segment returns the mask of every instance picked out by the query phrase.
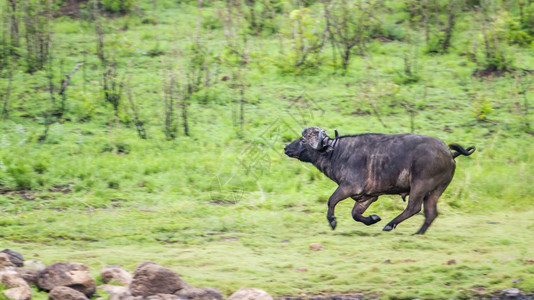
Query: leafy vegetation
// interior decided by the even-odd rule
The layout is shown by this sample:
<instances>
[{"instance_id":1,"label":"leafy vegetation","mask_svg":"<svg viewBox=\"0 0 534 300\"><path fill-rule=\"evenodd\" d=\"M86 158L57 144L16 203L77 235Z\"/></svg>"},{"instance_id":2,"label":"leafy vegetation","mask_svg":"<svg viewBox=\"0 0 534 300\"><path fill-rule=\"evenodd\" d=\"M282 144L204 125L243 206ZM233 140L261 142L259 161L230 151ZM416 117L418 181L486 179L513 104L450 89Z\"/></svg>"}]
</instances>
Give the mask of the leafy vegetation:
<instances>
[{"instance_id":1,"label":"leafy vegetation","mask_svg":"<svg viewBox=\"0 0 534 300\"><path fill-rule=\"evenodd\" d=\"M517 287L528 293L534 292L534 252L531 246L534 193L534 151L531 104L534 91L533 1L311 1L99 1L25 1L31 10L16 6L17 1L3 0L0 46L0 240L3 245L49 263L67 259L87 263L95 274L106 264L119 264L130 270L146 259L175 269L192 285L217 287L228 295L242 286L260 287L277 296L360 292L385 298L406 299L466 298L475 294L489 294L501 288ZM310 166L283 156L283 145L298 137L303 128L314 125L346 134L365 132L415 132L478 148L473 156L458 158L455 178L439 202L440 216L425 236L410 236L420 225L421 217L410 218L391 233L382 233L380 224L368 227L351 220L349 199L338 206L338 228L331 232L325 219L326 202L336 185ZM384 196L368 210L388 221L405 207L400 197ZM323 243L323 251L309 251L309 243ZM74 17L62 16L66 6L75 8ZM47 297L36 290L36 299Z\"/></svg>"}]
</instances>

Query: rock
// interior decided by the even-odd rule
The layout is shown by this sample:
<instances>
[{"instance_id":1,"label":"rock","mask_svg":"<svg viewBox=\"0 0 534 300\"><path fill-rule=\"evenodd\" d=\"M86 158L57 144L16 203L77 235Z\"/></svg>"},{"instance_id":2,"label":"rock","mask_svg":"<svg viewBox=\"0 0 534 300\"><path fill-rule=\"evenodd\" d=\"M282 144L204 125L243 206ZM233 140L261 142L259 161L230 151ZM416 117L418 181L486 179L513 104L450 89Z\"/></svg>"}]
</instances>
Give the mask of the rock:
<instances>
[{"instance_id":1,"label":"rock","mask_svg":"<svg viewBox=\"0 0 534 300\"><path fill-rule=\"evenodd\" d=\"M30 288L21 286L22 287L19 287L8 289L1 292L9 299L12 300L29 300L32 298L32 294Z\"/></svg>"},{"instance_id":2,"label":"rock","mask_svg":"<svg viewBox=\"0 0 534 300\"><path fill-rule=\"evenodd\" d=\"M37 285L37 280L40 272L39 270L30 268L23 267L21 268L17 268L15 271L30 285Z\"/></svg>"},{"instance_id":3,"label":"rock","mask_svg":"<svg viewBox=\"0 0 534 300\"><path fill-rule=\"evenodd\" d=\"M129 295L128 296L117 298L111 298L110 296L109 300L146 300L147 298L140 296L134 296L136 297Z\"/></svg>"},{"instance_id":4,"label":"rock","mask_svg":"<svg viewBox=\"0 0 534 300\"><path fill-rule=\"evenodd\" d=\"M0 270L11 267L15 267L15 264L12 263L8 254L4 253L0 253Z\"/></svg>"},{"instance_id":5,"label":"rock","mask_svg":"<svg viewBox=\"0 0 534 300\"><path fill-rule=\"evenodd\" d=\"M101 270L101 274L102 280L105 283L115 282L122 285L129 286L132 280L132 275L119 266L106 266Z\"/></svg>"},{"instance_id":6,"label":"rock","mask_svg":"<svg viewBox=\"0 0 534 300\"><path fill-rule=\"evenodd\" d=\"M128 287L112 285L105 284L107 285L102 285L98 286L98 289L102 290L110 294L122 294L126 292L130 293Z\"/></svg>"},{"instance_id":7,"label":"rock","mask_svg":"<svg viewBox=\"0 0 534 300\"><path fill-rule=\"evenodd\" d=\"M323 249L323 248L322 244L318 243L313 243L309 245L310 250L314 251L318 251Z\"/></svg>"},{"instance_id":8,"label":"rock","mask_svg":"<svg viewBox=\"0 0 534 300\"><path fill-rule=\"evenodd\" d=\"M134 296L139 296L146 297L158 294L173 294L181 290L186 287L186 283L181 280L178 274L171 270L151 262L144 262L137 267L134 272L132 281L130 285L130 293Z\"/></svg>"},{"instance_id":9,"label":"rock","mask_svg":"<svg viewBox=\"0 0 534 300\"><path fill-rule=\"evenodd\" d=\"M4 285L8 288L22 287L26 287L30 288L26 281L22 278L20 274L13 270L5 270L0 272L0 283Z\"/></svg>"},{"instance_id":10,"label":"rock","mask_svg":"<svg viewBox=\"0 0 534 300\"><path fill-rule=\"evenodd\" d=\"M22 254L19 253L11 250L9 249L5 249L1 251L0 252L0 253L4 253L8 255L10 260L14 265L18 267L22 267L23 266L24 260Z\"/></svg>"},{"instance_id":11,"label":"rock","mask_svg":"<svg viewBox=\"0 0 534 300\"><path fill-rule=\"evenodd\" d=\"M223 296L222 292L217 289L208 287L198 288L188 285L174 295L176 295L179 297L178 299L204 300L222 300Z\"/></svg>"},{"instance_id":12,"label":"rock","mask_svg":"<svg viewBox=\"0 0 534 300\"><path fill-rule=\"evenodd\" d=\"M64 286L56 286L50 291L49 295L49 299L54 300L88 300L88 298L82 293L74 289Z\"/></svg>"},{"instance_id":13,"label":"rock","mask_svg":"<svg viewBox=\"0 0 534 300\"><path fill-rule=\"evenodd\" d=\"M59 262L61 263L56 263L49 266L42 271L40 273L37 280L37 287L46 291L50 291L57 286L65 286L70 287L84 294L89 298L95 293L96 288L94 279L90 275L88 267L86 265L79 263L67 263Z\"/></svg>"},{"instance_id":14,"label":"rock","mask_svg":"<svg viewBox=\"0 0 534 300\"><path fill-rule=\"evenodd\" d=\"M509 288L501 290L500 295L505 297L508 298L514 299L519 297L521 294L520 290L517 288Z\"/></svg>"},{"instance_id":15,"label":"rock","mask_svg":"<svg viewBox=\"0 0 534 300\"><path fill-rule=\"evenodd\" d=\"M24 263L23 267L33 269L40 271L44 270L46 267L46 265L40 261L34 260L26 260L28 261L24 261Z\"/></svg>"},{"instance_id":16,"label":"rock","mask_svg":"<svg viewBox=\"0 0 534 300\"><path fill-rule=\"evenodd\" d=\"M265 291L260 289L252 288L241 288L241 289L237 291L228 298L227 300L273 300L273 298Z\"/></svg>"},{"instance_id":17,"label":"rock","mask_svg":"<svg viewBox=\"0 0 534 300\"><path fill-rule=\"evenodd\" d=\"M9 299L12 300L27 300L31 299L32 295L31 290L28 284L16 271L12 270L6 270L0 272L0 283L8 288L8 289L1 292Z\"/></svg>"},{"instance_id":18,"label":"rock","mask_svg":"<svg viewBox=\"0 0 534 300\"><path fill-rule=\"evenodd\" d=\"M147 300L180 300L181 298L175 295L171 294L157 294L144 298Z\"/></svg>"},{"instance_id":19,"label":"rock","mask_svg":"<svg viewBox=\"0 0 534 300\"><path fill-rule=\"evenodd\" d=\"M137 298L143 298L141 297L135 297L131 296L131 294L128 288L128 287L112 285L101 285L97 288L109 294L109 300L131 300Z\"/></svg>"}]
</instances>

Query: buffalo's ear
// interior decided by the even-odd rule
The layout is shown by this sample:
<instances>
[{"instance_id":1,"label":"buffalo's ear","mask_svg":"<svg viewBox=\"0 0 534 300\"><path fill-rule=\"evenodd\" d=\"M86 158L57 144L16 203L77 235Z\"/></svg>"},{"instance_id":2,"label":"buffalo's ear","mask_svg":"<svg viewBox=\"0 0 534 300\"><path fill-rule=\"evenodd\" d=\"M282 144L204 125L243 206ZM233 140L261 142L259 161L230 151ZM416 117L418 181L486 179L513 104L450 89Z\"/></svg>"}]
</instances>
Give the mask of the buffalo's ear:
<instances>
[{"instance_id":1,"label":"buffalo's ear","mask_svg":"<svg viewBox=\"0 0 534 300\"><path fill-rule=\"evenodd\" d=\"M316 150L321 150L323 147L323 140L325 136L325 134L324 130L318 127L312 127L305 129L303 132L303 137L307 144L312 148Z\"/></svg>"}]
</instances>

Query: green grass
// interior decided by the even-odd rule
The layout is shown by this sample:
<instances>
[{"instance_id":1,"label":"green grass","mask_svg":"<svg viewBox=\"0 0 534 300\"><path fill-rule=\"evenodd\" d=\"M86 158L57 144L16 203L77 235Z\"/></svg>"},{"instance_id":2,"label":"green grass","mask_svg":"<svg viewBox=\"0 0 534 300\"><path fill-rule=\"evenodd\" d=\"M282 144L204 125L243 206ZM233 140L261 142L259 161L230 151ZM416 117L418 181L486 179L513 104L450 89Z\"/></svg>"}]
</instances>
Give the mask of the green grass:
<instances>
[{"instance_id":1,"label":"green grass","mask_svg":"<svg viewBox=\"0 0 534 300\"><path fill-rule=\"evenodd\" d=\"M56 213L66 228L56 227L53 233L43 228L39 231L51 241L18 243L7 240L3 245L19 250L29 258L36 258L48 263L60 261L79 261L88 264L95 276L102 267L109 264L120 264L131 272L142 261L153 261L173 269L180 273L183 279L196 286L211 286L219 288L227 295L243 286L261 287L274 295L327 294L350 292L378 293L381 298L459 298L482 286L487 292L502 288L516 287L529 291L534 280L534 267L525 262L533 256L531 244L533 214L522 212L491 213L486 215L460 214L450 211L443 213L426 236L413 236L423 217L417 216L404 223L391 233L383 233L379 225L367 228L350 220L348 205L342 205L339 210L340 225L337 231L329 231L321 213L298 213L291 209L284 211L261 212L230 207L202 207L205 216L181 215L178 211L185 210L176 203L169 206L157 205L150 213L132 209L114 209L112 221L107 210L88 211L72 214ZM312 243L322 243L323 251L311 251L308 246ZM380 214L387 218L393 217L396 211ZM43 223L38 213L32 219L37 223ZM232 218L224 218L225 214L232 213ZM158 215L157 223L151 215ZM74 232L71 237L66 232Z\"/></svg>"},{"instance_id":2,"label":"green grass","mask_svg":"<svg viewBox=\"0 0 534 300\"><path fill-rule=\"evenodd\" d=\"M175 141L164 139L163 76L171 68L183 75L196 22L196 7L160 0L155 12L150 1L139 1L141 13L108 19L105 25L108 55L116 57L119 71L126 76L149 139L138 139L125 96L117 121L100 88L102 71L96 54L94 24L62 17L54 21L54 81L57 85L76 63L86 60L85 66L75 74L67 90L67 106L63 122L50 125L46 141L38 142L44 131L43 113L50 109L47 72L24 73L23 59L16 60L9 118L0 122L0 245L49 264L60 261L79 261L87 264L96 278L103 265L118 264L131 271L142 261L153 261L177 271L188 284L217 287L227 296L243 286L261 288L275 296L362 293L386 299L423 299L468 298L478 293L487 295L504 288L517 287L525 293L534 293L534 251L531 244L534 231L534 150L531 115L525 116L520 85L513 73L493 78L472 78L477 65L467 58L474 38L482 45L471 11L460 14L450 53L442 55L425 55L422 31L394 21L407 15L401 8L392 6L387 21L398 36L411 35L412 42L371 40L365 56L354 56L346 75L332 67L329 47L321 54L325 63L298 76L287 72L288 58L280 54L280 45L291 52L290 39L268 34L247 37L251 62L244 74L246 102L244 132L236 125L239 94L231 81L221 80L236 71L225 62L213 65L210 88L192 101L189 111L191 137L179 133ZM326 201L337 186L311 166L286 157L282 148L308 126L319 125L332 135L335 128L343 135L365 132L403 133L411 131L410 118L405 102L415 106L414 131L467 146L475 145L477 150L471 157L458 157L456 175L439 202L440 215L425 236L412 236L424 220L421 214L408 219L391 232L381 232L382 226L406 207L399 196L384 196L365 213L381 215L382 223L369 227L351 220L352 199L337 205L338 228L331 232L326 220ZM209 51L212 62L226 59L223 27L218 14L222 3L210 3L203 10L202 42ZM532 48L506 47L515 55L517 68L530 69L534 64ZM403 74L405 57L416 54L414 69L420 81L409 83ZM288 29L287 12L276 20L278 27ZM310 251L310 243L322 243L323 251ZM532 77L525 97L532 103ZM34 289L35 299L47 299L46 295ZM0 96L8 84L1 78ZM484 112L487 121L476 120Z\"/></svg>"}]
</instances>

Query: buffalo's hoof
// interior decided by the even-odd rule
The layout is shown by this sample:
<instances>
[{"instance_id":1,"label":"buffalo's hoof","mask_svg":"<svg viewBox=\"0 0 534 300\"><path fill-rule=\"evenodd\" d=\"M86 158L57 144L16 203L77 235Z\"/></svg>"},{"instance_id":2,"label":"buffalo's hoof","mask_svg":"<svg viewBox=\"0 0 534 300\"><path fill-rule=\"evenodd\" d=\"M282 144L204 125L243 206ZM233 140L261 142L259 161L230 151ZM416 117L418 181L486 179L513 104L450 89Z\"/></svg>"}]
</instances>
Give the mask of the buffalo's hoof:
<instances>
[{"instance_id":1,"label":"buffalo's hoof","mask_svg":"<svg viewBox=\"0 0 534 300\"><path fill-rule=\"evenodd\" d=\"M393 226L389 224L387 225L383 228L383 231L390 231L395 228L393 227L395 226Z\"/></svg>"},{"instance_id":2,"label":"buffalo's hoof","mask_svg":"<svg viewBox=\"0 0 534 300\"><path fill-rule=\"evenodd\" d=\"M337 225L337 223L336 219L332 219L334 220L329 221L330 227L331 225L332 230L336 230L335 229Z\"/></svg>"},{"instance_id":3,"label":"buffalo's hoof","mask_svg":"<svg viewBox=\"0 0 534 300\"><path fill-rule=\"evenodd\" d=\"M381 219L378 215L372 215L370 216L371 222L370 224L373 224L378 222L382 220Z\"/></svg>"}]
</instances>

